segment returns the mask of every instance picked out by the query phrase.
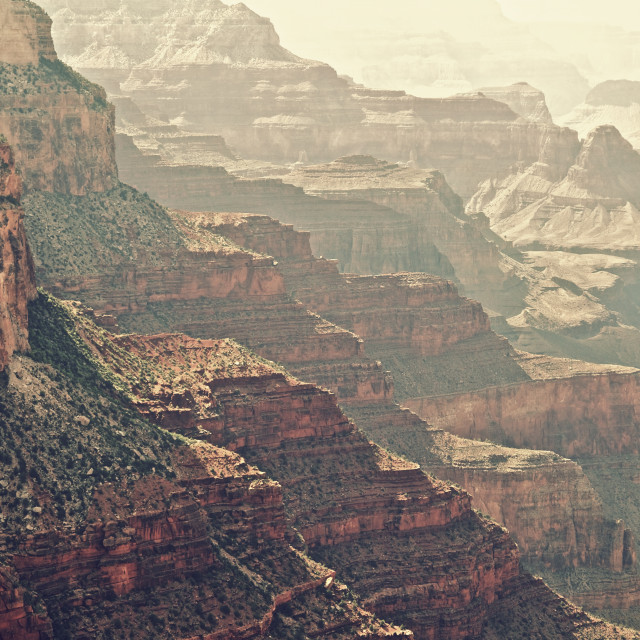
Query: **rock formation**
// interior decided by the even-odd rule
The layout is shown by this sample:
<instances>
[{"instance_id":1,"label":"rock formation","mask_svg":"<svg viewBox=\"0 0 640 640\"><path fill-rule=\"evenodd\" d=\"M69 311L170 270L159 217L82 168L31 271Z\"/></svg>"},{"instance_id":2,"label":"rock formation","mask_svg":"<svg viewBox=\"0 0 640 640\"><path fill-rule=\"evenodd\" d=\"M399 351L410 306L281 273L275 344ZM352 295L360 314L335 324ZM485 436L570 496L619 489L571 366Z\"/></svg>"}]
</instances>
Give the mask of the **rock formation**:
<instances>
[{"instance_id":1,"label":"rock formation","mask_svg":"<svg viewBox=\"0 0 640 640\"><path fill-rule=\"evenodd\" d=\"M440 173L413 169L392 164L364 156L355 156L341 159L326 165L299 168L286 178L287 181L304 188L306 192L326 199L369 202L388 207L415 220L425 228L440 252L447 256L451 262L459 279L469 291L478 292L483 289L502 290L510 279L499 267L500 253L496 245L488 242L464 215L460 198L452 191ZM330 253L321 252L328 257L336 257ZM356 217L352 224L359 224Z\"/></svg>"},{"instance_id":2,"label":"rock formation","mask_svg":"<svg viewBox=\"0 0 640 640\"><path fill-rule=\"evenodd\" d=\"M4 30L0 48L0 131L13 147L18 168L23 169L28 189L39 189L64 193L83 194L93 191L103 191L113 186L117 177L113 137L114 127L114 111L107 102L104 90L89 82L59 60L56 55L51 37L51 20L37 5L19 0L3 0L0 4L0 21Z\"/></svg>"},{"instance_id":3,"label":"rock formation","mask_svg":"<svg viewBox=\"0 0 640 640\"><path fill-rule=\"evenodd\" d=\"M0 44L0 60L6 64L39 66L41 56L54 62L57 58L51 37L51 19L33 3L28 4L14 0L5 0L0 7L0 16L3 26L3 38Z\"/></svg>"},{"instance_id":4,"label":"rock formation","mask_svg":"<svg viewBox=\"0 0 640 640\"><path fill-rule=\"evenodd\" d=\"M628 80L608 80L597 85L588 93L583 104L578 105L571 111L559 119L559 123L578 131L581 138L586 138L591 131L599 126L607 125L616 127L624 137L637 149L640 145L640 82Z\"/></svg>"},{"instance_id":5,"label":"rock formation","mask_svg":"<svg viewBox=\"0 0 640 640\"><path fill-rule=\"evenodd\" d=\"M479 182L519 161L534 161L546 136L555 134L571 145L573 133L546 124L521 121L505 104L480 96L433 99L416 98L401 91L376 91L351 83L326 64L301 59L283 49L270 22L241 5L228 6L217 0L201 3L187 2L177 11L165 4L130 2L118 5L118 11L92 11L57 0L48 0L44 7L53 14L58 44L64 52L64 59L114 95L131 98L143 113L167 124L173 123L185 131L221 135L242 157L293 164L304 149L312 162L328 161L344 155L368 154L394 161L407 161L413 153L420 165L441 169L455 190L468 198Z\"/></svg>"},{"instance_id":6,"label":"rock formation","mask_svg":"<svg viewBox=\"0 0 640 640\"><path fill-rule=\"evenodd\" d=\"M470 215L483 213L490 221L493 232L522 249L530 249L524 259L545 278L565 287L574 304L581 303L584 326L568 322L563 332L574 342L566 341L565 354L601 362L610 360L633 365L637 364L639 316L634 294L637 278L637 256L639 241L636 230L638 199L637 178L640 174L640 157L612 126L600 126L591 133L568 168L543 158L528 167L516 167L505 178L484 183L466 208ZM516 332L526 325L542 331L525 346L541 351L553 349L542 333L550 328L534 316L544 306L531 305L525 314L507 320Z\"/></svg>"},{"instance_id":7,"label":"rock formation","mask_svg":"<svg viewBox=\"0 0 640 640\"><path fill-rule=\"evenodd\" d=\"M26 239L23 222L24 213L20 205L22 186L21 178L16 172L11 148L6 144L0 144L0 371L5 367L14 352L28 350L28 315L27 304L36 295L34 269L30 251Z\"/></svg>"},{"instance_id":8,"label":"rock formation","mask_svg":"<svg viewBox=\"0 0 640 640\"><path fill-rule=\"evenodd\" d=\"M503 102L509 106L514 112L530 121L552 124L553 120L547 106L544 93L525 82L521 82L505 87L484 87L477 89L479 93L491 99Z\"/></svg>"},{"instance_id":9,"label":"rock formation","mask_svg":"<svg viewBox=\"0 0 640 640\"><path fill-rule=\"evenodd\" d=\"M372 430L388 417L391 424L427 431L426 424L393 403L393 384L384 367L366 356L362 338L313 312L292 296L294 285L302 298L326 277L322 306L352 305L335 311L366 334L383 333L373 348L412 349L425 360L457 350L470 355L488 343L503 360L497 377L520 371L507 344L489 332L487 317L477 303L459 298L453 284L422 275L343 279L332 262L313 260L307 239L260 217L269 252L296 258L282 268L244 229L220 231L236 223L228 216L170 213L133 189L114 182L106 192L97 184L81 195L72 187L32 191L29 197L30 229L42 281L58 292L92 303L93 313L43 296L31 307L32 356L13 359L2 391L2 423L10 451L0 464L19 470L2 484L4 572L0 626L24 640L33 632L99 637L134 632L148 638L311 637L412 637L372 616L371 611L413 629L416 638L458 639L498 634L503 604L535 598L542 637L580 637L614 631L584 615L520 570L517 549L504 529L471 511L469 494L424 475L416 464L401 460L370 443L337 406L337 397L353 410L372 415ZM546 537L533 539L526 553L565 566L582 562L609 572L623 569L631 587L632 539L604 517L577 466L546 453L550 468L525 490L543 478L576 491L549 519L573 545L562 556ZM465 224L459 201L438 174L430 174L427 199L436 212L456 210ZM260 352L337 388L338 396L298 380L227 339L233 336ZM205 341L180 335L114 336L94 326L91 317L106 326L156 333L183 329ZM431 429L434 467L445 458L447 434ZM244 193L281 192L283 184L245 182ZM335 569L363 598L362 609L335 580ZM383 306L379 320L364 301L377 289ZM292 204L310 201L298 188L288 187ZM147 418L180 435L174 437L148 423ZM595 525L593 536L582 535L587 522ZM442 255L434 247L427 260L438 261ZM576 519L562 528L563 511ZM240 25L247 8L237 7ZM376 215L394 211L379 205ZM131 401L143 419L128 410ZM321 211L328 201L315 199Z\"/></svg>"}]
</instances>

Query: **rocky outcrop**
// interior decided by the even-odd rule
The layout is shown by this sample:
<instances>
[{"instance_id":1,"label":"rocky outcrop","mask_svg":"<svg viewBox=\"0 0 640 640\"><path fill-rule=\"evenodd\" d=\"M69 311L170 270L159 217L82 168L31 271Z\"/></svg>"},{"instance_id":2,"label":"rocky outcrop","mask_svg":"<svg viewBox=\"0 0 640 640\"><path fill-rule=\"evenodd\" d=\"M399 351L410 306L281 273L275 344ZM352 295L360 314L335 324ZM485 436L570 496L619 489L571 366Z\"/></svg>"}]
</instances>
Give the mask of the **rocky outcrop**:
<instances>
[{"instance_id":1,"label":"rocky outcrop","mask_svg":"<svg viewBox=\"0 0 640 640\"><path fill-rule=\"evenodd\" d=\"M146 393L143 379L134 386L142 408L154 404L158 421L166 423L165 412L178 403L189 410L207 439L241 451L246 458L282 482L288 512L315 556L342 566L339 577L348 578L369 607L392 620L406 624L421 638L454 638L478 635L497 586L518 574L517 553L505 537L504 531L479 519L470 510L467 496L429 479L415 465L399 461L371 445L340 412L332 396L309 385L297 383L228 343L184 342L177 335L146 338L114 338L113 347L97 344L101 338L88 335L87 324L81 332L110 368L126 378L131 367L121 355L127 353L159 364L156 388ZM198 392L186 405L176 398L175 374L188 363L189 378L177 383ZM449 531L448 561L438 560L440 540ZM389 569L398 563L414 575L409 590L402 575ZM380 559L374 566L357 558L359 553ZM467 586L452 592L446 585L453 581ZM492 560L476 561L488 552ZM174 360L179 353L183 364ZM345 564L345 553L352 559ZM213 359L210 353L223 354Z\"/></svg>"},{"instance_id":2,"label":"rocky outcrop","mask_svg":"<svg viewBox=\"0 0 640 640\"><path fill-rule=\"evenodd\" d=\"M591 131L599 126L606 125L613 125L636 149L640 144L640 82L628 80L608 80L595 86L587 95L584 102L559 119L560 123L577 131L582 138L586 138Z\"/></svg>"},{"instance_id":3,"label":"rocky outcrop","mask_svg":"<svg viewBox=\"0 0 640 640\"><path fill-rule=\"evenodd\" d=\"M506 316L511 329L505 333L523 348L558 355L552 343L562 346L563 354L576 358L633 365L638 363L640 313L635 302L639 238L637 232L639 194L636 184L640 169L640 157L612 126L601 126L591 132L569 166L544 159L527 167L517 166L506 178L485 182L467 206L467 213L488 218L493 233L522 249L530 249L524 261L538 273L526 277L532 281L539 280L526 302L527 306L522 313ZM552 287L563 287L564 303L555 304L548 299ZM547 338L542 334L549 331L565 335L560 340ZM523 337L528 330L532 334L527 338Z\"/></svg>"},{"instance_id":4,"label":"rocky outcrop","mask_svg":"<svg viewBox=\"0 0 640 640\"><path fill-rule=\"evenodd\" d=\"M44 612L35 613L32 606L26 603L27 590L19 585L19 579L15 572L3 565L0 569L0 637L13 638L17 640L40 640L52 637L53 633L51 622Z\"/></svg>"},{"instance_id":5,"label":"rocky outcrop","mask_svg":"<svg viewBox=\"0 0 640 640\"><path fill-rule=\"evenodd\" d=\"M477 89L479 93L491 99L507 104L514 112L530 121L552 124L553 120L547 106L544 93L525 82L520 82L509 86L501 87L484 87Z\"/></svg>"},{"instance_id":6,"label":"rocky outcrop","mask_svg":"<svg viewBox=\"0 0 640 640\"><path fill-rule=\"evenodd\" d=\"M3 37L0 46L0 61L7 64L16 65L30 65L38 66L41 56L52 61L57 59L51 36L51 19L32 2L23 2L19 0L4 0L0 5L0 21L3 26Z\"/></svg>"},{"instance_id":7,"label":"rocky outcrop","mask_svg":"<svg viewBox=\"0 0 640 640\"><path fill-rule=\"evenodd\" d=\"M247 214L184 214L200 227L233 239L237 244L276 256L287 287L314 310L359 333L369 356L381 359L394 375L370 387L362 369L358 381L348 384L340 368L316 362L292 365L299 376L332 389L347 412L375 441L415 461L439 477L458 483L478 499L478 507L509 528L515 537L526 561L546 572L574 567L603 569L609 601L626 607L640 591L635 575L631 536L611 535L625 525L616 525L616 517L604 516L601 501L578 464L552 454L513 449L456 438L428 424L393 403L394 383L404 398L418 389L451 391L486 387L489 379L508 388L510 382L529 380L532 372L542 369L540 362L530 373L519 356L489 330L485 313L473 313L476 304L459 297L451 283L423 275L409 274L373 277L339 276L334 262L314 258L309 245L309 234L297 232L264 216ZM580 593L585 602L596 602L598 590ZM386 390L384 394L370 393L374 388ZM556 585L562 591L569 589L569 584ZM546 527L538 525L546 517ZM559 366L552 361L545 366Z\"/></svg>"},{"instance_id":8,"label":"rocky outcrop","mask_svg":"<svg viewBox=\"0 0 640 640\"><path fill-rule=\"evenodd\" d=\"M418 638L462 638L480 636L483 625L492 624L495 606L500 608L500 601L491 594L499 590L503 599L516 596L509 589L527 577L513 572L512 553L501 541L501 530L470 513L463 494L427 478L414 465L398 460L367 442L341 414L330 395L295 380L229 342L197 341L174 335L147 337L125 336L118 338L96 331L82 314L76 316L80 333L96 355L133 391L138 407L162 423L179 430L199 428L201 438L225 442L280 481L289 513L315 558L342 567L337 576L346 578L365 599L366 606L412 629ZM542 610L560 605L551 592L538 592L537 599ZM171 418L178 409L192 418L177 424ZM147 384L147 363L153 362L154 385ZM574 620L589 627L595 623L581 614ZM441 555L441 543L448 547L446 560ZM411 574L411 586L407 586L406 575ZM485 559L476 564L477 552ZM545 637L555 634L548 626Z\"/></svg>"},{"instance_id":9,"label":"rocky outcrop","mask_svg":"<svg viewBox=\"0 0 640 640\"><path fill-rule=\"evenodd\" d=\"M51 38L51 20L36 4L25 0L3 0L0 6L2 33L0 51L0 130L14 149L17 165L21 169L29 189L39 189L61 193L83 194L93 191L103 191L113 186L117 179L113 134L115 129L113 108L107 103L104 90L81 77L57 58Z\"/></svg>"},{"instance_id":10,"label":"rocky outcrop","mask_svg":"<svg viewBox=\"0 0 640 640\"><path fill-rule=\"evenodd\" d=\"M0 371L7 364L14 352L28 350L28 303L36 294L33 262L27 242L23 223L24 213L20 205L22 182L16 171L11 148L5 144L0 144Z\"/></svg>"}]
</instances>

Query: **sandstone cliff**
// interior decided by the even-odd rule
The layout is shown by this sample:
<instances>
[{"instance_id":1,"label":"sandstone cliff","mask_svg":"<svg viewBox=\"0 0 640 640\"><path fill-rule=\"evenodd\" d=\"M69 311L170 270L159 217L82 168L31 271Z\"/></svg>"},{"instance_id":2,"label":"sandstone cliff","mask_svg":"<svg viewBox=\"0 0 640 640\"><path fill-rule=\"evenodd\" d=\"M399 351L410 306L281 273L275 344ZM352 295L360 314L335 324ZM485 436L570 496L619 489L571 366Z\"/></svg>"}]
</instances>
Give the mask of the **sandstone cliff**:
<instances>
[{"instance_id":1,"label":"sandstone cliff","mask_svg":"<svg viewBox=\"0 0 640 640\"><path fill-rule=\"evenodd\" d=\"M3 25L3 38L0 44L0 59L3 63L15 65L38 65L42 56L52 61L57 58L51 37L51 19L32 2L21 2L17 0L5 0L0 6L0 19Z\"/></svg>"},{"instance_id":2,"label":"sandstone cliff","mask_svg":"<svg viewBox=\"0 0 640 640\"><path fill-rule=\"evenodd\" d=\"M93 191L103 191L113 186L117 178L113 134L115 126L113 109L107 102L104 90L86 80L57 58L51 37L51 20L35 3L22 0L3 0L0 4L0 22L3 32L0 50L0 130L14 149L17 165L21 169L29 189L40 189L62 193L84 194Z\"/></svg>"},{"instance_id":3,"label":"sandstone cliff","mask_svg":"<svg viewBox=\"0 0 640 640\"><path fill-rule=\"evenodd\" d=\"M27 304L36 295L34 271L31 255L27 242L23 223L24 213L20 205L22 186L21 179L16 173L11 147L5 144L0 144L0 325L0 371L7 364L14 352L28 350L28 317Z\"/></svg>"}]
</instances>

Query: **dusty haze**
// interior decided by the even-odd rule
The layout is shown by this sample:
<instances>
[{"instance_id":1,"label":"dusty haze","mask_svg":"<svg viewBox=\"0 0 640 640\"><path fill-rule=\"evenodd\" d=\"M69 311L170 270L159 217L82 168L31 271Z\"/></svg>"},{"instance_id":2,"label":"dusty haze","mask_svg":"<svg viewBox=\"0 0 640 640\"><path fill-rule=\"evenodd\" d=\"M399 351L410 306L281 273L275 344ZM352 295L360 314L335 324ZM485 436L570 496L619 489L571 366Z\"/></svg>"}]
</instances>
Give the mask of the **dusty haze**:
<instances>
[{"instance_id":1,"label":"dusty haze","mask_svg":"<svg viewBox=\"0 0 640 640\"><path fill-rule=\"evenodd\" d=\"M455 0L444 5L418 0L399 0L391 13L388 3L355 0L347 4L334 0L318 3L301 3L294 0L246 0L245 5L272 20L285 46L298 54L328 62L357 81L382 88L401 89L426 97L440 97L485 86L525 81L545 91L553 115L560 116L581 103L589 88L607 79L620 78L640 81L640 14L630 0L614 0L605 4L594 0L579 2L568 0Z\"/></svg>"}]
</instances>

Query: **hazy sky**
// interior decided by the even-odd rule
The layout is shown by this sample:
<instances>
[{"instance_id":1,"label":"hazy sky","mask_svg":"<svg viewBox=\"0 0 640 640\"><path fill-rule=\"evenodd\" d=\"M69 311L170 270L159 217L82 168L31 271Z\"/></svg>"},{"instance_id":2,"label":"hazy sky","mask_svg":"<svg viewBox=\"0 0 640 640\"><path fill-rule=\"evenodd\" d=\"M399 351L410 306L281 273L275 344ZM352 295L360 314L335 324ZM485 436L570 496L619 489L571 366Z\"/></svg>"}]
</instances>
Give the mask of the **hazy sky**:
<instances>
[{"instance_id":1,"label":"hazy sky","mask_svg":"<svg viewBox=\"0 0 640 640\"><path fill-rule=\"evenodd\" d=\"M551 21L566 20L585 21L607 23L634 29L640 29L640 13L636 0L563 0L499 0L507 17L518 20L547 20Z\"/></svg>"},{"instance_id":2,"label":"hazy sky","mask_svg":"<svg viewBox=\"0 0 640 640\"><path fill-rule=\"evenodd\" d=\"M419 29L420 24L412 23L411 15L417 16L427 27L429 12L440 9L443 4L453 4L439 0L396 0L392 5L398 9L390 15L388 0L349 0L347 4L342 0L326 0L316 3L300 0L244 0L245 4L260 14L269 17L283 32L283 37L295 23L301 31L329 26L348 28L355 21L384 24L400 14L405 14L408 23ZM498 0L506 16L515 20L573 21L606 23L640 30L640 11L637 0ZM486 4L478 0L470 0L467 6L472 7Z\"/></svg>"}]
</instances>

